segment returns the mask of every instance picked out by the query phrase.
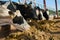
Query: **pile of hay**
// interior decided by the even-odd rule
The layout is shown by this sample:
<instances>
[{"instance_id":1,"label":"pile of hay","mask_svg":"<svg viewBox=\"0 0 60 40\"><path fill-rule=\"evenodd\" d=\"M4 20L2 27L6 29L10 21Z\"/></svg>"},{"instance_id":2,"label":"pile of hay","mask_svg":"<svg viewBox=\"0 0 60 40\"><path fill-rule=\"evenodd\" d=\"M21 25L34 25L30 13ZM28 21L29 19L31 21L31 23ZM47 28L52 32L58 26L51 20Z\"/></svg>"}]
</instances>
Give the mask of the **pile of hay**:
<instances>
[{"instance_id":1,"label":"pile of hay","mask_svg":"<svg viewBox=\"0 0 60 40\"><path fill-rule=\"evenodd\" d=\"M6 40L60 40L60 37L50 34L53 32L59 32L59 25L60 23L57 21L44 21L36 22L38 21L33 21L29 23L31 27L30 30L29 30L22 32L18 31L14 33L8 34L10 35L6 37ZM57 26L58 26L58 27L57 28ZM59 34L59 36L60 36L60 35Z\"/></svg>"}]
</instances>

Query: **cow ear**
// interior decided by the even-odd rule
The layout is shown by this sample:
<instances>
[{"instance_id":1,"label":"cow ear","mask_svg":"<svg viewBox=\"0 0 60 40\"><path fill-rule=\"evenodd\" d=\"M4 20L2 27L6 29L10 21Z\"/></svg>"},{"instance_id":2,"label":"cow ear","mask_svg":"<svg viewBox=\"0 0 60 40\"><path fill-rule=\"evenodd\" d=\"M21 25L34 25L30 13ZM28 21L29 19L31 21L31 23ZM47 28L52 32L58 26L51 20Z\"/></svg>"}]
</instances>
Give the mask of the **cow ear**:
<instances>
[{"instance_id":1,"label":"cow ear","mask_svg":"<svg viewBox=\"0 0 60 40\"><path fill-rule=\"evenodd\" d=\"M11 2L6 2L4 5L6 9L10 3Z\"/></svg>"}]
</instances>

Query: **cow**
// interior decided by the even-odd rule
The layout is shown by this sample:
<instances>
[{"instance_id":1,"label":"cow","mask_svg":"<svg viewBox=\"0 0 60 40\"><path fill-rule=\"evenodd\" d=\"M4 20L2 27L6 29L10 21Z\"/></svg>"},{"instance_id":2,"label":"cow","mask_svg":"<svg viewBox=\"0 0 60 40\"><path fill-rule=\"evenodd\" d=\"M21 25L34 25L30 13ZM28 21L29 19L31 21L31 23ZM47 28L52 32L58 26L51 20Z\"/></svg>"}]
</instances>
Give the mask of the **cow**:
<instances>
[{"instance_id":1,"label":"cow","mask_svg":"<svg viewBox=\"0 0 60 40\"><path fill-rule=\"evenodd\" d=\"M35 12L38 18L38 20L49 20L49 13L48 9L44 10L45 9L41 9L39 8L41 7L37 6L33 9L37 10Z\"/></svg>"},{"instance_id":2,"label":"cow","mask_svg":"<svg viewBox=\"0 0 60 40\"><path fill-rule=\"evenodd\" d=\"M33 19L37 19L37 17L36 17L34 9L30 6L30 4L25 5L21 5L17 4L16 6L17 10L20 10L21 12L21 13L25 19L29 19L27 18Z\"/></svg>"},{"instance_id":3,"label":"cow","mask_svg":"<svg viewBox=\"0 0 60 40\"><path fill-rule=\"evenodd\" d=\"M7 5L7 8L10 10L14 12L16 12L16 10L19 10L25 19L27 20L27 19L41 20L45 18L47 20L49 19L48 15L47 15L47 11L42 12L41 9L39 7L35 7L33 8L31 7L32 2L29 3L29 4L19 4L15 2L10 3L10 2L6 2L6 3L4 1L5 5ZM7 3L9 3L7 4Z\"/></svg>"},{"instance_id":4,"label":"cow","mask_svg":"<svg viewBox=\"0 0 60 40\"><path fill-rule=\"evenodd\" d=\"M37 19L37 17L36 17L34 9L30 6L31 4L32 3L26 4L19 4L15 2L10 3L9 1L9 3L7 2L4 4L8 6L6 7L10 10L14 12L16 12L16 10L19 10L25 19L29 19L27 18L33 19ZM8 3L8 4L7 5L7 3Z\"/></svg>"},{"instance_id":5,"label":"cow","mask_svg":"<svg viewBox=\"0 0 60 40\"><path fill-rule=\"evenodd\" d=\"M41 9L39 9L41 8L37 6L33 8L31 6L32 3L31 2L28 4L24 4L20 5L22 4L18 4L14 2L12 3L16 6L16 10L20 10L21 13L25 19L29 19L28 18L36 20L43 20L41 19L45 20L44 19L48 20L49 18L49 14L47 8L43 13ZM10 8L11 8L11 7L10 6Z\"/></svg>"},{"instance_id":6,"label":"cow","mask_svg":"<svg viewBox=\"0 0 60 40\"><path fill-rule=\"evenodd\" d=\"M13 16L11 21L13 22L9 23L11 22L9 20L8 23L12 24L15 26L17 26L15 27L19 30L27 30L31 27L30 26L26 21L22 15L21 16L20 10L18 11L13 7L11 7L11 5L14 6L11 4L9 3L11 2L6 2L4 5L3 3L1 7L3 7L3 10L1 8L0 10L4 11L6 10L7 11L1 14L3 15L0 15L6 17L7 16L11 16L12 15ZM0 2L1 4L1 0ZM8 3L8 4L7 5L7 3ZM5 10L4 9L5 7ZM6 14L6 15L5 16L5 14ZM6 23L6 25L7 25L7 24Z\"/></svg>"}]
</instances>

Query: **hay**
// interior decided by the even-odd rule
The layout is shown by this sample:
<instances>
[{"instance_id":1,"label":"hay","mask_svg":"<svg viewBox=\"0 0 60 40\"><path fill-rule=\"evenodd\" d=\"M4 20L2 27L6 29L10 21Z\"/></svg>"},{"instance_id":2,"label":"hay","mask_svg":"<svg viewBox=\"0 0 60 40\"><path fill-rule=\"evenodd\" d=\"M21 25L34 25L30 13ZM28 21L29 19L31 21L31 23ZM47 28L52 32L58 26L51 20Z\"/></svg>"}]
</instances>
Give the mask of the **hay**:
<instances>
[{"instance_id":1,"label":"hay","mask_svg":"<svg viewBox=\"0 0 60 40\"><path fill-rule=\"evenodd\" d=\"M58 34L54 35L49 32L57 32L58 32L57 28L58 29L56 26L55 22L53 21L48 21L44 20L46 21L39 21L41 22L33 21L29 23L31 27L30 30L29 30L22 32L18 32L20 31L13 33L11 33L8 37L7 35L6 40L14 40L12 39L17 40L24 40L22 39L27 40L60 40L60 38ZM54 30L55 30L56 31L54 31ZM56 35L57 35L57 36L56 37Z\"/></svg>"}]
</instances>

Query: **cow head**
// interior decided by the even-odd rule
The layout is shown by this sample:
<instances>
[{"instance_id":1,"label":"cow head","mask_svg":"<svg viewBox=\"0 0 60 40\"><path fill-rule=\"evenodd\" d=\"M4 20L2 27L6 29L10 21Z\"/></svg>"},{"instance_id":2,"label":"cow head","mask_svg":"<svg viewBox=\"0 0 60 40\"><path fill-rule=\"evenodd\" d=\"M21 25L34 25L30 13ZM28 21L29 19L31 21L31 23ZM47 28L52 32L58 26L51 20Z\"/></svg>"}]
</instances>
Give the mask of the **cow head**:
<instances>
[{"instance_id":1,"label":"cow head","mask_svg":"<svg viewBox=\"0 0 60 40\"><path fill-rule=\"evenodd\" d=\"M13 22L17 29L22 30L29 30L30 27L21 14L19 10L18 10L14 13L15 17L13 18Z\"/></svg>"},{"instance_id":2,"label":"cow head","mask_svg":"<svg viewBox=\"0 0 60 40\"><path fill-rule=\"evenodd\" d=\"M21 28L26 30L29 29L30 26L28 24L23 17L20 12L21 10L25 8L22 7L22 9L21 10L19 9L21 6L17 6L17 5L19 5L19 4L13 4L16 5L16 8L18 8L18 9L14 9L13 5L10 4L9 2L7 3L2 4L5 6L2 6L3 7L3 9L0 8L0 10L3 10L4 11L3 14L0 12L0 14L2 14L3 16L11 16L13 20L12 21L13 21L13 25L16 25L16 27L17 29L21 29ZM16 11L19 10L19 11ZM8 3L9 3L9 4ZM5 15L4 14L5 14Z\"/></svg>"},{"instance_id":3,"label":"cow head","mask_svg":"<svg viewBox=\"0 0 60 40\"><path fill-rule=\"evenodd\" d=\"M10 15L14 16L12 17L13 19L13 23L17 24L21 24L24 23L23 18L20 12L20 11L17 10L14 14L11 12L10 11ZM11 15L11 13L12 13L12 14Z\"/></svg>"}]
</instances>

